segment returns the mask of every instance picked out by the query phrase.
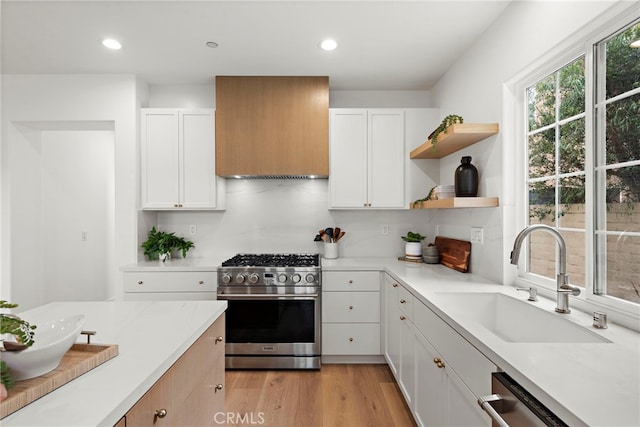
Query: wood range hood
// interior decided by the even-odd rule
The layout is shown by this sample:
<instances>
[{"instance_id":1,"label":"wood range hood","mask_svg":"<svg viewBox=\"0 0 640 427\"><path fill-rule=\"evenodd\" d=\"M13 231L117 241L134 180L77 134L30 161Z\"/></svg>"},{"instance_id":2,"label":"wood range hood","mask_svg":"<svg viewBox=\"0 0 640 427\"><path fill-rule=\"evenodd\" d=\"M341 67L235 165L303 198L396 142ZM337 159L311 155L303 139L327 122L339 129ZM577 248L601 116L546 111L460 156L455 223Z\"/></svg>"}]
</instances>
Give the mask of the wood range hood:
<instances>
[{"instance_id":1,"label":"wood range hood","mask_svg":"<svg viewBox=\"0 0 640 427\"><path fill-rule=\"evenodd\" d=\"M327 178L329 173L329 78L325 76L320 77L258 76L216 76L216 174L224 177L245 178Z\"/></svg>"}]
</instances>

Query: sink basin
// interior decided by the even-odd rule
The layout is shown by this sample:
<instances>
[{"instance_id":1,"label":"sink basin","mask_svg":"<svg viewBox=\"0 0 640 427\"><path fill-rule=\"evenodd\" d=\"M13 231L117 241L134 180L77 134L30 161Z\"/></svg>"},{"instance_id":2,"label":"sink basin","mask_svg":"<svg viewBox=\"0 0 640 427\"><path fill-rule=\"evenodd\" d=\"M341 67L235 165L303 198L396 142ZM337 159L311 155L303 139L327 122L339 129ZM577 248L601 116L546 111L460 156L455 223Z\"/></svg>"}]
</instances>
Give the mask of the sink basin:
<instances>
[{"instance_id":1,"label":"sink basin","mask_svg":"<svg viewBox=\"0 0 640 427\"><path fill-rule=\"evenodd\" d=\"M85 319L85 315L75 315L61 319L37 324L34 337L35 343L27 349L19 351L6 351L2 353L2 359L10 369L13 379L17 381L29 379L46 374L56 368L64 355L80 335Z\"/></svg>"},{"instance_id":2,"label":"sink basin","mask_svg":"<svg viewBox=\"0 0 640 427\"><path fill-rule=\"evenodd\" d=\"M517 299L501 293L482 293L446 292L438 294L438 302L446 312L453 314L462 321L467 320L472 324L483 328L504 341L518 343L601 343L612 342L605 338L562 317L558 314L546 311L529 302Z\"/></svg>"}]
</instances>

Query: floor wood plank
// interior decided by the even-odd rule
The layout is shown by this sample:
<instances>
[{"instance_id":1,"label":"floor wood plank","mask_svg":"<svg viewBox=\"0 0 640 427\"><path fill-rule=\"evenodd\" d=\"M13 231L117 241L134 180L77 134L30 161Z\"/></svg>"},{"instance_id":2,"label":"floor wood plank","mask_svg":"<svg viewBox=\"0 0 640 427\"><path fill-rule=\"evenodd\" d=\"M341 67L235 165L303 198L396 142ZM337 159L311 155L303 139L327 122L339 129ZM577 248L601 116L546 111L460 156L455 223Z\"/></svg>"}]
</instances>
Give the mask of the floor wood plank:
<instances>
[{"instance_id":1,"label":"floor wood plank","mask_svg":"<svg viewBox=\"0 0 640 427\"><path fill-rule=\"evenodd\" d=\"M226 412L245 418L245 426L252 418L256 424L266 427L411 427L416 425L389 368L385 364L371 365L325 364L320 371L292 370L273 371L265 370L241 371L230 370L226 372ZM227 425L231 427L241 425L241 419L237 419Z\"/></svg>"}]
</instances>

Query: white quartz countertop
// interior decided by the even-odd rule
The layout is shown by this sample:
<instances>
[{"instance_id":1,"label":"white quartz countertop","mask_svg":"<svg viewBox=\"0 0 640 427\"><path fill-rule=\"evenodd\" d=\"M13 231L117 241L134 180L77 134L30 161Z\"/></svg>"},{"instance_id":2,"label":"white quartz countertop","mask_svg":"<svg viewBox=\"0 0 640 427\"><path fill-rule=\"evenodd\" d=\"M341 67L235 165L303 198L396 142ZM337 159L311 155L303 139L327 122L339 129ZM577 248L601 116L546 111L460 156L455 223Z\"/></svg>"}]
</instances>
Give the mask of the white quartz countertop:
<instances>
[{"instance_id":1,"label":"white quartz countertop","mask_svg":"<svg viewBox=\"0 0 640 427\"><path fill-rule=\"evenodd\" d=\"M85 314L86 320L83 329L98 331L92 338L92 343L119 344L119 355L0 421L1 426L113 426L226 309L226 301L156 301L151 302L56 302L20 313L21 317L34 324L75 314ZM81 336L77 342L86 342L86 337Z\"/></svg>"},{"instance_id":2,"label":"white quartz countertop","mask_svg":"<svg viewBox=\"0 0 640 427\"><path fill-rule=\"evenodd\" d=\"M611 427L629 426L640 427L640 334L629 329L610 323L607 330L599 330L592 327L592 313L585 313L573 308L571 314L566 315L554 313L555 301L541 297L533 304L567 321L574 322L611 341L610 343L517 343L504 341L459 317L455 309L438 297L440 292L499 292L525 300L528 294L467 273L460 273L440 265L415 264L388 258L366 258L358 259L340 258L335 260L323 260L322 271L330 271L379 269L388 273L411 291L414 296L430 308L496 365L512 377L572 427L580 425Z\"/></svg>"}]
</instances>

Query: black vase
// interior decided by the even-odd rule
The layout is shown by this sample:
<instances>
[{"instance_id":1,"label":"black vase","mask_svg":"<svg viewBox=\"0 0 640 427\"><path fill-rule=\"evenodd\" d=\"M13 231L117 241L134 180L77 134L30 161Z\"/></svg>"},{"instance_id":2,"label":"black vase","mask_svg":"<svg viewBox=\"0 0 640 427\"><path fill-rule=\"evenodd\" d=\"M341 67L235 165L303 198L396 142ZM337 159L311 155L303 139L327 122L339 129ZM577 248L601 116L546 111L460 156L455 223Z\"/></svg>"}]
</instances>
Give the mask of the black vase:
<instances>
[{"instance_id":1,"label":"black vase","mask_svg":"<svg viewBox=\"0 0 640 427\"><path fill-rule=\"evenodd\" d=\"M478 172L475 166L471 164L472 156L464 156L461 160L461 165L455 170L455 193L456 197L473 197L477 196L478 188Z\"/></svg>"}]
</instances>

